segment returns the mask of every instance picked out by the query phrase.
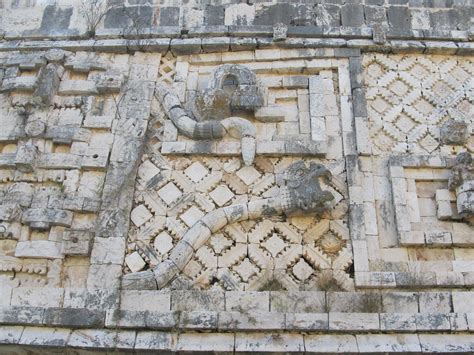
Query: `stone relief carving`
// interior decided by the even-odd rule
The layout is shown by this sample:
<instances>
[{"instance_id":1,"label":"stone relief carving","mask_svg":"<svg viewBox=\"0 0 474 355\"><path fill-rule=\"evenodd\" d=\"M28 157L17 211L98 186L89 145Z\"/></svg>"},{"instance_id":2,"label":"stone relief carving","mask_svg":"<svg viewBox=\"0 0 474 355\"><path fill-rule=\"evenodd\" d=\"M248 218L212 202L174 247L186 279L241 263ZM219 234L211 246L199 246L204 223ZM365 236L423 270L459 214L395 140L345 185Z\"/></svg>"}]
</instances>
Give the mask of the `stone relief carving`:
<instances>
[{"instance_id":1,"label":"stone relief carving","mask_svg":"<svg viewBox=\"0 0 474 355\"><path fill-rule=\"evenodd\" d=\"M468 123L464 121L451 119L445 122L440 129L441 141L444 144L458 145L462 145L466 144L470 136L469 131L469 127Z\"/></svg>"},{"instance_id":2,"label":"stone relief carving","mask_svg":"<svg viewBox=\"0 0 474 355\"><path fill-rule=\"evenodd\" d=\"M30 53L14 52L0 60L7 73L0 87L0 166L0 239L2 243L0 250L0 280L7 285L60 287L70 282L78 282L75 286L84 286L94 237L94 224L101 206L103 185L108 167L112 138L111 128L116 109L109 94L119 92L125 78L115 75L116 67L107 55L69 52L58 48Z\"/></svg>"},{"instance_id":3,"label":"stone relief carving","mask_svg":"<svg viewBox=\"0 0 474 355\"><path fill-rule=\"evenodd\" d=\"M441 147L439 143L456 145L465 143L469 135L464 132L464 126L472 126L474 122L472 115L473 96L470 90L472 86L473 67L471 58L454 58L450 56L421 55L395 55L376 54L364 56L366 94L370 136L374 147L373 155L380 155L397 153L430 154L436 151L446 152L452 148Z\"/></svg>"},{"instance_id":4,"label":"stone relief carving","mask_svg":"<svg viewBox=\"0 0 474 355\"><path fill-rule=\"evenodd\" d=\"M188 106L191 112L198 121L209 120L219 120L231 116L235 110L244 110L253 111L264 105L262 89L258 85L256 76L254 72L242 65L232 64L224 64L217 67L211 74L211 80L208 85L208 88L201 92L197 92L195 97L191 99Z\"/></svg>"},{"instance_id":5,"label":"stone relief carving","mask_svg":"<svg viewBox=\"0 0 474 355\"><path fill-rule=\"evenodd\" d=\"M284 213L288 216L293 216L309 214L321 215L330 208L331 202L334 198L331 192L322 190L320 180L322 180L327 183L331 178L331 172L321 164L311 163L308 168L302 160L291 165L285 173L286 186L282 188L281 195Z\"/></svg>"},{"instance_id":6,"label":"stone relief carving","mask_svg":"<svg viewBox=\"0 0 474 355\"><path fill-rule=\"evenodd\" d=\"M255 75L252 71L243 66L226 64L216 68L212 74L212 80L205 91L197 94L188 104L188 111L184 108L176 94L164 83L157 84L156 93L159 100L168 116L181 134L196 140L213 140L220 139L226 136L241 139L242 157L246 165L251 165L255 157L256 144L255 140L256 132L255 126L244 118L231 116L237 110L253 111L263 105L263 96ZM231 89L227 91L223 89L225 80L232 80Z\"/></svg>"},{"instance_id":7,"label":"stone relief carving","mask_svg":"<svg viewBox=\"0 0 474 355\"><path fill-rule=\"evenodd\" d=\"M289 166L284 174L284 185L277 196L243 203L235 204L217 209L205 215L192 226L172 250L168 259L159 264L151 270L133 274L125 275L122 284L124 288L163 288L181 271L182 271L190 260L194 252L204 245L212 235L229 224L244 221L279 215L293 216L304 215L312 215L320 217L331 209L331 201L335 198L331 192L322 188L322 183L327 182L332 178L329 170L321 164L311 163L308 168L303 161L297 161Z\"/></svg>"},{"instance_id":8,"label":"stone relief carving","mask_svg":"<svg viewBox=\"0 0 474 355\"><path fill-rule=\"evenodd\" d=\"M449 188L455 192L457 209L458 214L472 223L474 220L474 165L472 155L468 152L464 152L459 154L456 158L455 164L452 169L448 184Z\"/></svg>"}]
</instances>

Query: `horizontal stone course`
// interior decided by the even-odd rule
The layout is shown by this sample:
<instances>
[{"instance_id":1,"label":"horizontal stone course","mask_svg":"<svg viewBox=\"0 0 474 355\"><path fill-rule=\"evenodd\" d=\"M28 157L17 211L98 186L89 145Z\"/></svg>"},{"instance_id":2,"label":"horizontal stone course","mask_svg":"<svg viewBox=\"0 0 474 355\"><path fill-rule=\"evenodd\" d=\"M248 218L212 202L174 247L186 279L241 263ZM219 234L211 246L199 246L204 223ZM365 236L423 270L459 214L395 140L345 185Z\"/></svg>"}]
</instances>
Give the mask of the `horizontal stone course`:
<instances>
[{"instance_id":1,"label":"horizontal stone course","mask_svg":"<svg viewBox=\"0 0 474 355\"><path fill-rule=\"evenodd\" d=\"M48 346L50 350L66 346L87 349L108 349L139 350L194 352L218 351L220 353L246 352L299 353L305 352L310 354L325 353L402 353L439 352L443 353L460 352L472 352L474 348L473 336L469 334L402 334L398 333L386 334L307 334L262 332L249 334L241 332L233 333L212 333L139 331L111 331L96 329L73 330L65 328L13 327L0 327L0 351L7 349L3 344L22 344L27 349L39 349L32 346Z\"/></svg>"}]
</instances>

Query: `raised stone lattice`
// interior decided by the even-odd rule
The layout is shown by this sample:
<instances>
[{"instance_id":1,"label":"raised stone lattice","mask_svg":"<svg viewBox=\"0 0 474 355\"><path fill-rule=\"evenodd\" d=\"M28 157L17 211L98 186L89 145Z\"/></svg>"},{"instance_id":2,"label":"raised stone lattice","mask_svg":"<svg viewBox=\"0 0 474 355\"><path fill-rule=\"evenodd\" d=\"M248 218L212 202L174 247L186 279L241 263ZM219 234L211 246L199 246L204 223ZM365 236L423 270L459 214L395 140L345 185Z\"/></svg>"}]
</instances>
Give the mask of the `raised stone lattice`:
<instances>
[{"instance_id":1,"label":"raised stone lattice","mask_svg":"<svg viewBox=\"0 0 474 355\"><path fill-rule=\"evenodd\" d=\"M365 77L370 135L373 142L373 150L375 154L385 154L389 152L405 152L417 154L430 154L438 150L440 143L440 128L444 122L451 118L469 123L472 127L474 120L472 115L473 105L473 94L472 90L474 70L473 62L468 58L455 58L443 56L395 55L371 54L364 56L363 63L365 70Z\"/></svg>"},{"instance_id":2,"label":"raised stone lattice","mask_svg":"<svg viewBox=\"0 0 474 355\"><path fill-rule=\"evenodd\" d=\"M196 287L202 289L214 288L252 290L264 289L268 283L275 279L286 289L318 289L318 279L322 272L331 274L335 283L342 289L352 289L352 282L348 270L352 264L351 249L347 224L347 208L344 165L342 161L324 162L334 174L333 182L328 187L335 197L335 209L319 218L311 217L275 218L243 222L229 225L214 235L196 252L179 277L172 283L171 287ZM140 167L135 211L140 211L145 206L147 211L144 215L151 213L152 217L143 224L136 224L129 235L128 253L138 252L147 263L146 268L154 266L167 258L171 249L194 223L204 215L223 206L276 196L279 192L281 173L298 158L257 158L254 167L245 167L239 158L208 158L198 157L191 159L182 157L166 158L156 155L145 160ZM179 197L169 204L159 195L170 183L179 191L178 195L174 189L168 194ZM191 172L196 172L195 179L190 178ZM162 170L156 165L161 164Z\"/></svg>"}]
</instances>

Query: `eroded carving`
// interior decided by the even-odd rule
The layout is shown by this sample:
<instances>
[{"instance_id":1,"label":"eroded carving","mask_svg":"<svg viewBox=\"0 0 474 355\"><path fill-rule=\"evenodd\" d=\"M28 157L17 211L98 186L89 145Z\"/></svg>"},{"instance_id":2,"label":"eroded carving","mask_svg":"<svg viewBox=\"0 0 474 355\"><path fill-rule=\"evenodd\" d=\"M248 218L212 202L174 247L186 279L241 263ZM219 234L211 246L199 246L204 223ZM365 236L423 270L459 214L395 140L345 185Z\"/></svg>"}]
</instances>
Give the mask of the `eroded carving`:
<instances>
[{"instance_id":1,"label":"eroded carving","mask_svg":"<svg viewBox=\"0 0 474 355\"><path fill-rule=\"evenodd\" d=\"M247 110L252 111L264 105L262 90L258 85L256 76L254 72L242 65L230 64L225 64L216 68L211 75L211 80L206 90L202 93L198 92L193 100L190 101L189 106L191 112L197 121L212 120L219 120L231 116L233 111L238 110Z\"/></svg>"},{"instance_id":2,"label":"eroded carving","mask_svg":"<svg viewBox=\"0 0 474 355\"><path fill-rule=\"evenodd\" d=\"M472 155L468 152L464 152L459 154L456 158L455 164L452 169L448 184L449 188L455 192L456 198L457 209L460 216L467 219L471 222L473 222L474 214L474 165Z\"/></svg>"},{"instance_id":3,"label":"eroded carving","mask_svg":"<svg viewBox=\"0 0 474 355\"><path fill-rule=\"evenodd\" d=\"M308 168L302 160L291 165L286 171L285 176L286 185L282 190L281 195L283 207L285 214L289 216L312 214L321 215L330 209L331 202L335 197L328 191L323 191L320 184L323 181L327 183L331 177L331 172L321 164L311 163Z\"/></svg>"},{"instance_id":4,"label":"eroded carving","mask_svg":"<svg viewBox=\"0 0 474 355\"><path fill-rule=\"evenodd\" d=\"M228 117L220 121L212 120L198 122L189 116L182 106L178 97L169 87L162 83L158 83L155 92L165 111L172 122L182 134L190 138L198 140L211 140L220 139L227 135L236 138L240 138L242 143L242 157L246 165L251 165L255 156L256 144L255 140L256 134L256 130L253 124L243 118L237 117Z\"/></svg>"},{"instance_id":5,"label":"eroded carving","mask_svg":"<svg viewBox=\"0 0 474 355\"><path fill-rule=\"evenodd\" d=\"M445 122L441 128L440 132L441 136L441 139L444 144L463 145L468 141L469 137L469 128L467 122L458 120L450 120Z\"/></svg>"}]
</instances>

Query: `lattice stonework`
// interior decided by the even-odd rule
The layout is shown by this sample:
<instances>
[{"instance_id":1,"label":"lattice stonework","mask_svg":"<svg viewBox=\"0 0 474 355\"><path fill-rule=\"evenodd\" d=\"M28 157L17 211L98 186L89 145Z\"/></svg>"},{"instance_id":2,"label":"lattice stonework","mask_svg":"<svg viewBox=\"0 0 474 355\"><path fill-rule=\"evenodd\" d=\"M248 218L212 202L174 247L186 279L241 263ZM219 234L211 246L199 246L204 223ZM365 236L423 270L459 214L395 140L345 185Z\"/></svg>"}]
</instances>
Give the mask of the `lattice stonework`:
<instances>
[{"instance_id":1,"label":"lattice stonework","mask_svg":"<svg viewBox=\"0 0 474 355\"><path fill-rule=\"evenodd\" d=\"M212 236L206 244L198 250L185 269L179 281L187 282L203 289L216 286L226 289L259 289L272 282L280 282L285 289L318 289L318 278L333 276L342 289L351 288L352 282L347 272L352 263L347 218L347 195L343 162L328 163L334 175L331 189L336 197L336 206L331 214L319 219L312 217L276 218L244 222L230 225ZM132 212L132 220L135 226L130 234L129 254L137 252L148 266L153 266L167 258L171 249L190 227L206 214L222 206L275 196L278 190L277 175L297 158L257 158L254 166L244 167L239 158L176 158L164 160L160 155L146 160L140 166L138 180L139 189L136 193L136 206Z\"/></svg>"},{"instance_id":2,"label":"lattice stonework","mask_svg":"<svg viewBox=\"0 0 474 355\"><path fill-rule=\"evenodd\" d=\"M295 217L275 216L228 224L210 236L203 245L196 250L181 272L166 287L177 289L274 290L353 290L352 249L348 226L348 195L340 119L341 111L346 114L349 95L347 61L337 59L330 61L316 59L307 63L308 68L301 75L295 75L294 62L279 61L273 64L282 68L275 72L271 63L266 63L265 70L254 69L255 63L241 63L247 68L255 72L263 97L263 106L253 113L244 113L244 117L256 127L256 155L251 164L245 165L242 157L240 140L233 137L212 141L197 141L181 134L163 110L157 110L149 123L144 156L138 170L124 272L130 274L153 268L166 262L189 230L212 212L230 206L279 196L284 185L283 176L289 166L298 161L319 163L328 168L332 175L329 185L323 187L334 195L334 207L320 217L311 216ZM196 113L188 104L198 92L203 92L212 78L212 71L220 64L212 60L201 62L195 57L181 57L177 60L167 55L161 59L159 81L170 83L184 109L191 113ZM186 150L174 150L184 145Z\"/></svg>"},{"instance_id":3,"label":"lattice stonework","mask_svg":"<svg viewBox=\"0 0 474 355\"><path fill-rule=\"evenodd\" d=\"M363 57L370 134L373 142L373 154L381 154L391 152L405 152L419 154L430 154L439 149L440 137L440 127L449 118L458 119L473 124L473 82L474 68L472 60L468 58L456 58L444 56L396 55L371 54Z\"/></svg>"},{"instance_id":4,"label":"lattice stonework","mask_svg":"<svg viewBox=\"0 0 474 355\"><path fill-rule=\"evenodd\" d=\"M166 55L161 57L161 60L159 68L159 76L158 81L163 81L168 83L172 83L176 72L175 68L176 64L176 59L170 51Z\"/></svg>"}]
</instances>

